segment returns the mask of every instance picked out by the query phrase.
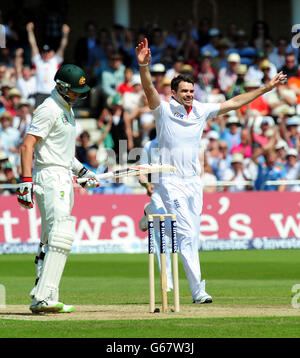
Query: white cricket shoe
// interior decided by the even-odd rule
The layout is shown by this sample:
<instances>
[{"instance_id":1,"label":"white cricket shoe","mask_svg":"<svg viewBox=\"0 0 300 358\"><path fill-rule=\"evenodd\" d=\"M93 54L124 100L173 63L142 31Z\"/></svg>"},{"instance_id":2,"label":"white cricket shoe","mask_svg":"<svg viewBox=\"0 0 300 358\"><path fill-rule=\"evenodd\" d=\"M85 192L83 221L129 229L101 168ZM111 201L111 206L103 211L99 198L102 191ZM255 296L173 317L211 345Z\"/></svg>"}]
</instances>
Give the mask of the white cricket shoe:
<instances>
[{"instance_id":1,"label":"white cricket shoe","mask_svg":"<svg viewBox=\"0 0 300 358\"><path fill-rule=\"evenodd\" d=\"M30 310L34 313L40 313L44 312L45 313L56 313L63 309L64 304L60 302L54 301L47 301L45 300L41 301L37 301L34 299L33 298L32 303L30 306Z\"/></svg>"},{"instance_id":2,"label":"white cricket shoe","mask_svg":"<svg viewBox=\"0 0 300 358\"><path fill-rule=\"evenodd\" d=\"M69 305L63 304L63 308L58 311L58 313L70 313L74 311L74 307L73 305Z\"/></svg>"},{"instance_id":3,"label":"white cricket shoe","mask_svg":"<svg viewBox=\"0 0 300 358\"><path fill-rule=\"evenodd\" d=\"M205 280L204 280L200 282L200 291L197 297L193 299L193 303L198 303L202 304L207 303L211 303L213 302L212 298L205 290Z\"/></svg>"}]
</instances>

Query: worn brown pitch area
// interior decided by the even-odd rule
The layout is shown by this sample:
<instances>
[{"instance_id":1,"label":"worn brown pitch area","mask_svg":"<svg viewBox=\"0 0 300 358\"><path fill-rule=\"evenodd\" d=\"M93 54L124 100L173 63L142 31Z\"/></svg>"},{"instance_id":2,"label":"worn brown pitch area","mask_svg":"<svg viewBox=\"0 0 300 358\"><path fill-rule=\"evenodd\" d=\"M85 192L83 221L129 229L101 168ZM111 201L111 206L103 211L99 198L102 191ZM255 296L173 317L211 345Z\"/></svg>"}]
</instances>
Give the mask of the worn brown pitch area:
<instances>
[{"instance_id":1,"label":"worn brown pitch area","mask_svg":"<svg viewBox=\"0 0 300 358\"><path fill-rule=\"evenodd\" d=\"M172 306L168 313L149 313L149 305L75 305L75 312L60 314L33 314L29 311L29 307L24 305L7 305L6 308L0 308L0 319L13 319L24 320L47 321L84 320L130 320L153 319L191 318L213 318L236 317L260 317L283 316L300 316L300 310L292 308L290 305L243 305L239 304L233 305L221 305L207 304L205 305L194 304L182 305L179 313L171 312ZM156 306L161 309L159 305Z\"/></svg>"}]
</instances>

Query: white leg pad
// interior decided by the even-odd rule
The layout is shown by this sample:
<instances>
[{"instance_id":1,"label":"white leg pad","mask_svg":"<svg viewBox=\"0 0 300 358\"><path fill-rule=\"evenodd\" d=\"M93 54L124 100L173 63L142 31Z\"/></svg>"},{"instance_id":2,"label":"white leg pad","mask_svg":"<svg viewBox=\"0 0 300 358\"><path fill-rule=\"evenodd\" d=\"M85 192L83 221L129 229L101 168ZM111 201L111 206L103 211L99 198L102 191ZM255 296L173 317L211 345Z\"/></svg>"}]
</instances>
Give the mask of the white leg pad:
<instances>
[{"instance_id":1,"label":"white leg pad","mask_svg":"<svg viewBox=\"0 0 300 358\"><path fill-rule=\"evenodd\" d=\"M75 218L70 216L65 216L56 220L50 233L48 241L48 250L45 256L42 272L35 291L34 299L37 301L49 300L58 301L58 289L62 274L63 273L67 257L71 250L75 234Z\"/></svg>"}]
</instances>

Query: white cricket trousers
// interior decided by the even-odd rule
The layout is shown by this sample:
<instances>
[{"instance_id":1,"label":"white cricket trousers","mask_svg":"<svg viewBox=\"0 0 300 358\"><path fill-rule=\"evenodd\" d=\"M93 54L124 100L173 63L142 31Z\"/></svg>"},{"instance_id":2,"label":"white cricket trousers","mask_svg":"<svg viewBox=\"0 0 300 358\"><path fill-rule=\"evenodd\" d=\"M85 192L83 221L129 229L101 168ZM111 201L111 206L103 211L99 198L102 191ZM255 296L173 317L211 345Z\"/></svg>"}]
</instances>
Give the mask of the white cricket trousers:
<instances>
[{"instance_id":1,"label":"white cricket trousers","mask_svg":"<svg viewBox=\"0 0 300 358\"><path fill-rule=\"evenodd\" d=\"M203 199L203 192L200 177L197 176L189 178L181 178L174 175L162 178L159 187L160 195L163 202L168 213L176 215L177 225L177 237L181 260L189 283L192 296L195 299L200 292L201 275L198 246L200 231L200 215L202 211Z\"/></svg>"},{"instance_id":2,"label":"white cricket trousers","mask_svg":"<svg viewBox=\"0 0 300 358\"><path fill-rule=\"evenodd\" d=\"M172 269L170 252L171 230L170 228L171 224L170 218L166 218L165 223L165 235L167 252L166 253L166 262L167 284L167 289L173 289ZM150 205L148 210L149 214L166 214L167 212L163 202L156 188L154 192L151 196L151 200ZM160 248L160 237L159 222L159 218L155 218L154 222L155 244L155 250L159 269L161 272Z\"/></svg>"},{"instance_id":3,"label":"white cricket trousers","mask_svg":"<svg viewBox=\"0 0 300 358\"><path fill-rule=\"evenodd\" d=\"M34 192L36 201L41 217L41 241L44 245L47 243L49 234L56 219L65 216L70 216L74 202L74 195L71 172L65 168L57 166L48 166L36 166L33 172Z\"/></svg>"}]
</instances>

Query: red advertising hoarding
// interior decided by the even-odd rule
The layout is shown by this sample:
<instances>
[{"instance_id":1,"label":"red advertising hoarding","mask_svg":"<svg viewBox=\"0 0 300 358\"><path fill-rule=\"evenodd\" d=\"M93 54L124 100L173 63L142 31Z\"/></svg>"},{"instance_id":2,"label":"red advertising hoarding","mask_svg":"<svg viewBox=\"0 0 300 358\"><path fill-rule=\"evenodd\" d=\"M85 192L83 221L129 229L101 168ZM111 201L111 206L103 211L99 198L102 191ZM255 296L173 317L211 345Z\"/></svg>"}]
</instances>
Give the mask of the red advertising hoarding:
<instances>
[{"instance_id":1,"label":"red advertising hoarding","mask_svg":"<svg viewBox=\"0 0 300 358\"><path fill-rule=\"evenodd\" d=\"M293 247L298 245L300 234L300 193L294 192L246 192L242 193L225 193L205 194L204 199L199 249L212 249L229 248L246 248L250 241L256 242L257 246L261 246L261 242L252 240L263 240L267 238L294 240ZM101 245L101 252L122 252L126 246L125 252L143 252L146 248L146 233L139 231L138 223L143 214L144 205L150 200L146 195L100 195L76 195L72 215L76 217L76 235L74 243L75 247L86 246L95 247ZM2 196L0 202L0 244L6 244L6 253L10 244L35 244L39 241L40 229L40 218L37 208L27 210L20 207L17 203L15 196ZM228 242L243 243L239 247L235 243L235 247L228 246Z\"/></svg>"}]
</instances>

